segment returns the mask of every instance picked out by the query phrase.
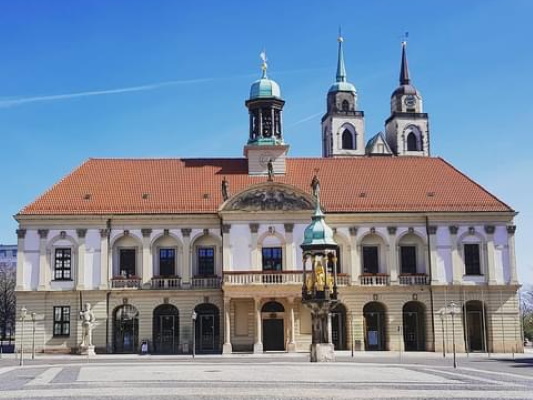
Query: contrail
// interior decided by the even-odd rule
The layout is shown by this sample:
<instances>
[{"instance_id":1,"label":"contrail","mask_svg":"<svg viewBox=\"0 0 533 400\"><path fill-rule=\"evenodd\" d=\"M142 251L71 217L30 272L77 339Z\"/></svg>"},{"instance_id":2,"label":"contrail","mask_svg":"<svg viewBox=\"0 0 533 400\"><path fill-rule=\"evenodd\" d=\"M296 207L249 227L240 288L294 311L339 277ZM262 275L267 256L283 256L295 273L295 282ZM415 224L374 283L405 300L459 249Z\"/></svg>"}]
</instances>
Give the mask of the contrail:
<instances>
[{"instance_id":1,"label":"contrail","mask_svg":"<svg viewBox=\"0 0 533 400\"><path fill-rule=\"evenodd\" d=\"M308 121L321 115L325 112L322 111L317 113L316 113L304 118L293 123L287 126L290 127L296 126L298 125Z\"/></svg>"},{"instance_id":2,"label":"contrail","mask_svg":"<svg viewBox=\"0 0 533 400\"><path fill-rule=\"evenodd\" d=\"M4 108L26 104L28 103L43 102L58 100L63 100L76 98L115 94L152 90L167 86L197 83L211 81L213 78L200 78L202 79L180 80L168 81L145 85L112 89L80 92L54 95L50 95L30 97L20 98L16 99L0 100L0 108Z\"/></svg>"}]
</instances>

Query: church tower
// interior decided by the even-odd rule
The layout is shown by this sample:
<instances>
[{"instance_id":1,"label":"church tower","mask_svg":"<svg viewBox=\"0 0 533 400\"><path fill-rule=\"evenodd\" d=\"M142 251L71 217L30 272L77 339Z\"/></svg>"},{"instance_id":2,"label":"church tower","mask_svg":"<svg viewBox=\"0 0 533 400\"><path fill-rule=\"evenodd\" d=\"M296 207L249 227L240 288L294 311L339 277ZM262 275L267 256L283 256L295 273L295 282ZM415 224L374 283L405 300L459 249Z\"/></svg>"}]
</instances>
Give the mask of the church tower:
<instances>
[{"instance_id":1,"label":"church tower","mask_svg":"<svg viewBox=\"0 0 533 400\"><path fill-rule=\"evenodd\" d=\"M329 89L327 97L327 109L326 113L322 118L322 149L323 157L337 157L365 155L364 137L364 112L357 109L357 92L355 86L347 81L343 52L343 37L339 35L338 42L338 53L336 81Z\"/></svg>"},{"instance_id":2,"label":"church tower","mask_svg":"<svg viewBox=\"0 0 533 400\"><path fill-rule=\"evenodd\" d=\"M391 97L391 115L385 122L386 140L394 154L401 156L403 155L418 156L430 156L429 129L428 114L423 112L423 108L422 97L420 93L411 83L407 60L405 40L402 44L402 55L399 81L400 85L393 93Z\"/></svg>"},{"instance_id":3,"label":"church tower","mask_svg":"<svg viewBox=\"0 0 533 400\"><path fill-rule=\"evenodd\" d=\"M249 99L244 103L249 111L249 137L244 149L244 155L248 161L248 171L250 175L285 174L286 166L286 156L289 146L284 143L283 135L282 110L285 102L281 97L281 91L279 85L267 77L267 62L266 55L263 51L261 55L262 63L262 77L252 84Z\"/></svg>"}]
</instances>

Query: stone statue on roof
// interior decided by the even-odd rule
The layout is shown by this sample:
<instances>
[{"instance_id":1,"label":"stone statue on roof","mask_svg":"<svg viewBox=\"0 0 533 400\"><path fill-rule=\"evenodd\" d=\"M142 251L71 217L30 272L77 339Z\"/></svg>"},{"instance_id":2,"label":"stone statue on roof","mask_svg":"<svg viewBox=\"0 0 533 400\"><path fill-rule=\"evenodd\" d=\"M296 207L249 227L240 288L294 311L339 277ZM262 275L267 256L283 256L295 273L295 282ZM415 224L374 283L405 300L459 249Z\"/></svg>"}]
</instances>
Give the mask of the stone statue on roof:
<instances>
[{"instance_id":1,"label":"stone statue on roof","mask_svg":"<svg viewBox=\"0 0 533 400\"><path fill-rule=\"evenodd\" d=\"M226 178L225 175L224 177L221 184L221 188L223 200L226 201L229 197L229 183Z\"/></svg>"},{"instance_id":2,"label":"stone statue on roof","mask_svg":"<svg viewBox=\"0 0 533 400\"><path fill-rule=\"evenodd\" d=\"M313 195L317 200L320 194L320 182L316 174L313 177L312 181L310 186L311 186L313 193Z\"/></svg>"},{"instance_id":3,"label":"stone statue on roof","mask_svg":"<svg viewBox=\"0 0 533 400\"><path fill-rule=\"evenodd\" d=\"M268 177L268 181L273 181L274 173L273 165L273 161L274 160L270 159L267 164Z\"/></svg>"}]
</instances>

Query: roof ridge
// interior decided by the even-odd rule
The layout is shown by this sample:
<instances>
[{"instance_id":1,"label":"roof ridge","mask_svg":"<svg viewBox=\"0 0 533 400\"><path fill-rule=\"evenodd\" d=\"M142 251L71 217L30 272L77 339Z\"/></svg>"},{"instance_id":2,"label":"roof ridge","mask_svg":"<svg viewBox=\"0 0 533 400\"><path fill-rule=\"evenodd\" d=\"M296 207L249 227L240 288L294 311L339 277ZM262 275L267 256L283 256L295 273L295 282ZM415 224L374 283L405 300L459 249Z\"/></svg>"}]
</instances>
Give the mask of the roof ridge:
<instances>
[{"instance_id":1,"label":"roof ridge","mask_svg":"<svg viewBox=\"0 0 533 400\"><path fill-rule=\"evenodd\" d=\"M485 187L478 183L461 171L454 166L443 158L439 156L438 159L443 162L450 167L455 171L479 188L495 200L509 209L509 211L516 212L513 208L486 189Z\"/></svg>"}]
</instances>

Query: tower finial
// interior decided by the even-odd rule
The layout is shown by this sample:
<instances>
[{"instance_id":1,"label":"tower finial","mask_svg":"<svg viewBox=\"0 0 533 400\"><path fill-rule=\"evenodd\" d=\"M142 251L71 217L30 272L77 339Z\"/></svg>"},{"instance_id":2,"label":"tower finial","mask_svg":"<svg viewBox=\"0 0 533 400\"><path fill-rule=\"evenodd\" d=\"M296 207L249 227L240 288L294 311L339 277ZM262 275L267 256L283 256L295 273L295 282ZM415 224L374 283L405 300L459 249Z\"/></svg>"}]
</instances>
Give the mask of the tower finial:
<instances>
[{"instance_id":1,"label":"tower finial","mask_svg":"<svg viewBox=\"0 0 533 400\"><path fill-rule=\"evenodd\" d=\"M336 81L339 82L345 82L347 81L346 76L346 71L344 62L343 49L343 41L344 41L341 30L341 28L339 25L339 30L338 41L339 45L338 52L338 61L336 77Z\"/></svg>"},{"instance_id":2,"label":"tower finial","mask_svg":"<svg viewBox=\"0 0 533 400\"><path fill-rule=\"evenodd\" d=\"M409 85L410 83L410 77L408 67L406 51L408 32L405 32L404 38L401 43L402 47L402 57L401 61L400 80L400 84L403 85Z\"/></svg>"},{"instance_id":3,"label":"tower finial","mask_svg":"<svg viewBox=\"0 0 533 400\"><path fill-rule=\"evenodd\" d=\"M260 54L260 57L262 61L261 70L262 68L262 79L266 79L267 77L267 71L268 67L267 60L266 52L263 48L263 50Z\"/></svg>"}]
</instances>

